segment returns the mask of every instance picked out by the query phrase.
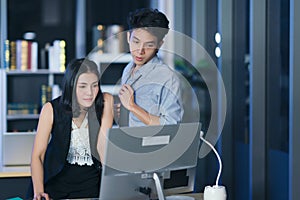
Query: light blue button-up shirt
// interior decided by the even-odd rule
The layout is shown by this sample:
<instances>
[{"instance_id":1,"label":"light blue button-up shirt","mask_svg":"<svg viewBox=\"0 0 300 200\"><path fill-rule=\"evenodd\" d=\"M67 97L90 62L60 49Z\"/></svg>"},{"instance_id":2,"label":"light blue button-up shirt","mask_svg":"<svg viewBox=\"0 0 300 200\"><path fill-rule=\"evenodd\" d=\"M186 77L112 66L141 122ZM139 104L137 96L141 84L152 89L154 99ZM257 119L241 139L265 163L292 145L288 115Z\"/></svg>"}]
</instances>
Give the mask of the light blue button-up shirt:
<instances>
[{"instance_id":1,"label":"light blue button-up shirt","mask_svg":"<svg viewBox=\"0 0 300 200\"><path fill-rule=\"evenodd\" d=\"M131 85L133 83L132 87L134 91L135 99L135 103L149 113L156 116L159 116L161 125L168 124L174 124L179 123L182 119L184 110L183 109L181 93L180 88L180 83L179 79L174 71L165 64L156 56L148 62L139 69L132 75L131 74L134 66L135 66L133 62L130 62L125 68L123 72L122 79L122 84L127 84ZM138 119L134 114L130 112L129 115L129 126L145 126L145 124Z\"/></svg>"}]
</instances>

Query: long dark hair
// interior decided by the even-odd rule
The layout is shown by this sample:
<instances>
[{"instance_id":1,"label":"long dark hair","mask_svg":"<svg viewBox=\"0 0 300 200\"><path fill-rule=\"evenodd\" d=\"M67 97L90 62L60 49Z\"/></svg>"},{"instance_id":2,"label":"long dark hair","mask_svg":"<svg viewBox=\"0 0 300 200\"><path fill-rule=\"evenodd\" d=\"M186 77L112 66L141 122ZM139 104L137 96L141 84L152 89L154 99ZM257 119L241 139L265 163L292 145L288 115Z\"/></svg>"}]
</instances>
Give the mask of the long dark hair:
<instances>
[{"instance_id":1,"label":"long dark hair","mask_svg":"<svg viewBox=\"0 0 300 200\"><path fill-rule=\"evenodd\" d=\"M79 116L79 115L81 111L78 104L76 96L76 87L78 78L81 74L86 73L88 72L93 73L98 77L98 83L99 91L96 97L94 104L96 106L91 106L88 111L95 111L96 113L97 118L100 124L101 124L101 118L102 116L104 103L103 94L100 87L100 76L97 65L94 62L87 59L82 58L80 59L75 59L70 62L67 66L62 82L62 93L60 101L64 108L67 112L72 112L74 118L75 117Z\"/></svg>"}]
</instances>

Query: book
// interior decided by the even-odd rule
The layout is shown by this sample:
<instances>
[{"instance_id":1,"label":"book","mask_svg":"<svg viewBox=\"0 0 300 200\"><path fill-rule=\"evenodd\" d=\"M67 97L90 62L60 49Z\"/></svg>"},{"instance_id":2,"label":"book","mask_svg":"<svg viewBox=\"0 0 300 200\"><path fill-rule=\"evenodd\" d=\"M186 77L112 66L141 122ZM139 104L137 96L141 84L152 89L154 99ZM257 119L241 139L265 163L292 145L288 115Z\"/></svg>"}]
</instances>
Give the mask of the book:
<instances>
[{"instance_id":1,"label":"book","mask_svg":"<svg viewBox=\"0 0 300 200\"><path fill-rule=\"evenodd\" d=\"M27 50L27 70L31 70L31 67L32 63L31 65L32 58L31 60L32 52L32 41L28 41Z\"/></svg>"},{"instance_id":2,"label":"book","mask_svg":"<svg viewBox=\"0 0 300 200\"><path fill-rule=\"evenodd\" d=\"M24 40L21 40L21 55L19 56L21 56L20 60L21 58L21 63L19 64L21 64L20 68L23 72L24 71L28 70L28 41Z\"/></svg>"},{"instance_id":3,"label":"book","mask_svg":"<svg viewBox=\"0 0 300 200\"><path fill-rule=\"evenodd\" d=\"M40 108L42 108L42 107L47 101L47 85L41 85L40 94Z\"/></svg>"},{"instance_id":4,"label":"book","mask_svg":"<svg viewBox=\"0 0 300 200\"><path fill-rule=\"evenodd\" d=\"M17 70L21 70L23 71L27 70L28 64L27 62L28 58L27 51L28 53L28 42L24 40L16 40L16 68Z\"/></svg>"},{"instance_id":5,"label":"book","mask_svg":"<svg viewBox=\"0 0 300 200\"><path fill-rule=\"evenodd\" d=\"M31 69L32 71L36 71L38 68L38 43L35 41L34 40L31 44Z\"/></svg>"},{"instance_id":6,"label":"book","mask_svg":"<svg viewBox=\"0 0 300 200\"><path fill-rule=\"evenodd\" d=\"M66 46L66 42L63 40L62 39L59 43L59 49L60 47L59 54L59 70L60 72L64 72L66 67L66 52L65 50Z\"/></svg>"},{"instance_id":7,"label":"book","mask_svg":"<svg viewBox=\"0 0 300 200\"><path fill-rule=\"evenodd\" d=\"M40 93L40 107L41 107L46 103L52 100L53 93L52 92L52 86L50 86L43 84L42 86L41 84Z\"/></svg>"},{"instance_id":8,"label":"book","mask_svg":"<svg viewBox=\"0 0 300 200\"><path fill-rule=\"evenodd\" d=\"M10 44L9 40L5 40L4 45L4 69L9 70L10 66Z\"/></svg>"},{"instance_id":9,"label":"book","mask_svg":"<svg viewBox=\"0 0 300 200\"><path fill-rule=\"evenodd\" d=\"M65 70L65 49L65 41L63 40L54 40L53 43L53 45L49 46L48 63L49 61L49 70L55 72L64 72Z\"/></svg>"},{"instance_id":10,"label":"book","mask_svg":"<svg viewBox=\"0 0 300 200\"><path fill-rule=\"evenodd\" d=\"M37 104L29 103L8 103L7 106L7 114L10 115L16 115L21 114L19 115L26 114L38 114L38 106Z\"/></svg>"},{"instance_id":11,"label":"book","mask_svg":"<svg viewBox=\"0 0 300 200\"><path fill-rule=\"evenodd\" d=\"M16 58L17 60L16 55L16 41L11 41L10 44L10 70L16 70L17 67L15 66L17 65L16 62Z\"/></svg>"}]
</instances>

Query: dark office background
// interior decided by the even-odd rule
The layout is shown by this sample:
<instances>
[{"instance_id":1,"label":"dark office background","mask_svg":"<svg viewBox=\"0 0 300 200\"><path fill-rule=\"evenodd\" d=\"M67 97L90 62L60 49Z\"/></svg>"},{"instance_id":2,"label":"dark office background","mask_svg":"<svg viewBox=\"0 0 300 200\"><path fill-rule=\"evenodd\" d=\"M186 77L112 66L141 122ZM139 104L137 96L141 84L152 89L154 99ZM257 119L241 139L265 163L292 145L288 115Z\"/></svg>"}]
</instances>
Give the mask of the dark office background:
<instances>
[{"instance_id":1,"label":"dark office background","mask_svg":"<svg viewBox=\"0 0 300 200\"><path fill-rule=\"evenodd\" d=\"M25 32L36 32L36 40L39 44L39 49L44 48L46 43L50 43L57 39L66 40L66 52L67 62L75 57L75 33L76 1L72 0L67 0L63 1L59 0L29 0L25 1L19 0L8 0L8 39L13 40L22 39ZM81 38L86 41L87 47L87 52L89 52L93 49L92 38L92 30L93 26L100 25L108 26L109 25L120 25L124 27L124 30L127 30L127 22L126 18L128 13L138 8L149 7L150 0L131 0L129 1L119 0L101 1L95 0L86 0L86 32L87 38Z\"/></svg>"},{"instance_id":2,"label":"dark office background","mask_svg":"<svg viewBox=\"0 0 300 200\"><path fill-rule=\"evenodd\" d=\"M291 45L290 24L295 23L289 20L299 13L292 14L291 2L298 4L298 0L276 0L272 1L232 0L227 2L219 0L187 0L183 2L175 0L175 6L180 5L174 16L183 18L173 23L180 27L182 32L192 37L198 24L193 22L201 19L195 19L195 5L204 2L204 8L197 6L197 13L203 12L205 32L203 45L221 71L225 84L228 103L226 120L221 139L216 146L222 155L224 166L221 181L226 186L228 193L228 199L246 200L257 199L266 199L279 200L291 198L291 183L298 182L290 176L290 171L297 164L295 155L290 152L297 147L297 141L293 141L291 125L295 128L300 127L291 122L290 116L300 116L290 111L294 88L290 84L299 81L297 75L290 71L291 59L296 59L300 51L290 53ZM75 57L75 1L71 0L62 1L56 0L49 1L45 0L7 0L8 8L8 39L13 40L22 38L25 32L32 31L38 33L36 38L39 42L40 48L55 39L64 39L67 43L67 60ZM144 1L136 0L131 1L117 0L106 1L86 0L87 52L92 48L91 37L91 28L98 24L120 24L127 28L126 19L128 12L140 7L148 7L151 0ZM218 168L218 164L214 155L210 153L205 159L199 160L199 172L197 179L196 191L202 191L205 185L214 183ZM216 32L222 32L222 58L217 58L214 53L217 43L213 40ZM294 187L293 194L298 194ZM204 120L205 129L208 123ZM296 77L291 80L291 74ZM211 111L209 107L204 112Z\"/></svg>"}]
</instances>

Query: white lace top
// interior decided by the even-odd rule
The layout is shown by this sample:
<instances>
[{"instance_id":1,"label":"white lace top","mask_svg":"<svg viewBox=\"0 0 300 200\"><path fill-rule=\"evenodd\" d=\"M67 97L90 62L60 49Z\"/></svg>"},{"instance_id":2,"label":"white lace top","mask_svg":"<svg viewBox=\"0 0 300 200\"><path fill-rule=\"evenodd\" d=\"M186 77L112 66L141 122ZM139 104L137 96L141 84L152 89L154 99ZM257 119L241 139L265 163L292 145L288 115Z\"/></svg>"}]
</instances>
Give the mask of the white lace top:
<instances>
[{"instance_id":1,"label":"white lace top","mask_svg":"<svg viewBox=\"0 0 300 200\"><path fill-rule=\"evenodd\" d=\"M71 164L76 164L76 163L81 166L87 164L85 165L91 166L93 163L91 152L89 139L88 124L87 113L80 127L75 126L77 125L72 121L72 125L71 138L69 150L67 158L67 161Z\"/></svg>"}]
</instances>

